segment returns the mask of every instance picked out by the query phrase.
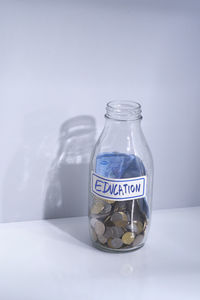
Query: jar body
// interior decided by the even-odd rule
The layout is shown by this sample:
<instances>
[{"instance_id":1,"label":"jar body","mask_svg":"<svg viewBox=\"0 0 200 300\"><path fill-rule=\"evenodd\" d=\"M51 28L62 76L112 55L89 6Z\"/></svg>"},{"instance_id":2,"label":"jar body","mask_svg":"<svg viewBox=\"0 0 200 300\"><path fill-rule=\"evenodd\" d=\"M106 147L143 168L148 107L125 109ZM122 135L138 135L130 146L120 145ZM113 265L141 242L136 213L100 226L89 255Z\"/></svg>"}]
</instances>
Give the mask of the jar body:
<instances>
[{"instance_id":1,"label":"jar body","mask_svg":"<svg viewBox=\"0 0 200 300\"><path fill-rule=\"evenodd\" d=\"M144 245L148 234L150 224L152 207L153 168L153 163L152 156L142 131L141 126L141 118L129 120L118 118L114 119L106 116L105 126L91 156L89 175L89 210L88 208L90 237L94 246L100 249L113 252L122 252L134 250Z\"/></svg>"}]
</instances>

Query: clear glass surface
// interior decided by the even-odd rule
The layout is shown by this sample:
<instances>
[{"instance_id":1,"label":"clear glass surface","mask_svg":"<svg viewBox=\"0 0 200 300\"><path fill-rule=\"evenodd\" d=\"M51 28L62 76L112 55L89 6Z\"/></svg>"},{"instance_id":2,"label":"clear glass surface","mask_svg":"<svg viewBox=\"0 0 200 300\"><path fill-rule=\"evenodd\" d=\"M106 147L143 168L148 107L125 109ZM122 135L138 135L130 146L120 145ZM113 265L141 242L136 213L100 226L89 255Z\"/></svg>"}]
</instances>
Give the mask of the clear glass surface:
<instances>
[{"instance_id":1,"label":"clear glass surface","mask_svg":"<svg viewBox=\"0 0 200 300\"><path fill-rule=\"evenodd\" d=\"M90 163L89 182L89 226L91 239L95 247L108 251L121 252L133 250L143 246L146 240L148 233L151 219L152 203L153 171L153 163L152 156L141 127L141 108L140 104L130 101L112 101L107 104L107 111L105 117L105 126L96 144L92 154ZM145 197L141 198L118 201L104 199L103 197L95 195L92 191L92 180L91 176L92 172L102 175L109 178L119 179L146 176L146 192Z\"/></svg>"}]
</instances>

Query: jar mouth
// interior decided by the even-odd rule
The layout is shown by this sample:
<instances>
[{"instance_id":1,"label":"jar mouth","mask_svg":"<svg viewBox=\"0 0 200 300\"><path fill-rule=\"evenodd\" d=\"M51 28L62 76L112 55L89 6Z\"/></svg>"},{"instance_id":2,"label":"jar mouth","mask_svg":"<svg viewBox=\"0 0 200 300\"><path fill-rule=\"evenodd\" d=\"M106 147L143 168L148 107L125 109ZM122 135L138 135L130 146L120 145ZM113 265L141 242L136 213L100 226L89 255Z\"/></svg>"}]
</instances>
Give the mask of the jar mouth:
<instances>
[{"instance_id":1,"label":"jar mouth","mask_svg":"<svg viewBox=\"0 0 200 300\"><path fill-rule=\"evenodd\" d=\"M115 100L107 103L106 109L106 113L105 117L117 120L125 121L132 120L137 120L142 118L141 112L142 114L142 112L140 103L134 101L124 100Z\"/></svg>"}]
</instances>

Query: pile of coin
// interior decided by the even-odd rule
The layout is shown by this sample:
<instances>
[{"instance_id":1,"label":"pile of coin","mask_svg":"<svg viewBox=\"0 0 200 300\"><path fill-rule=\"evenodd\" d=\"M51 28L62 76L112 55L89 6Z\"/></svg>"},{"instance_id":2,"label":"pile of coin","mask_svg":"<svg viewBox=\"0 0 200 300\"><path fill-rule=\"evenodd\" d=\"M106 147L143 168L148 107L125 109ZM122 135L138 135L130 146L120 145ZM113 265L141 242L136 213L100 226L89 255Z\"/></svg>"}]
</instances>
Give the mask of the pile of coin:
<instances>
[{"instance_id":1,"label":"pile of coin","mask_svg":"<svg viewBox=\"0 0 200 300\"><path fill-rule=\"evenodd\" d=\"M90 235L93 242L98 246L104 249L112 250L121 249L133 249L138 247L143 244L146 229L147 229L149 213L148 212L148 206L144 198L132 200L122 201L117 201L109 200L102 198L98 198L93 195L91 206L89 211L90 225Z\"/></svg>"}]
</instances>

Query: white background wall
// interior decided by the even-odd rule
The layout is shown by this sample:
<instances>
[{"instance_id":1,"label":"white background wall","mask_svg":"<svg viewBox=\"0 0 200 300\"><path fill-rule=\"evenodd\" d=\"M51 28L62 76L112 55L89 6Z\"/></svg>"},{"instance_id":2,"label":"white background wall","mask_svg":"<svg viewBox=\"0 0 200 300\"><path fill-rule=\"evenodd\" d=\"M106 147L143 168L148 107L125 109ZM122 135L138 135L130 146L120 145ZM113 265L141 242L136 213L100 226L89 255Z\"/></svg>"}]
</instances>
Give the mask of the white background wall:
<instances>
[{"instance_id":1,"label":"white background wall","mask_svg":"<svg viewBox=\"0 0 200 300\"><path fill-rule=\"evenodd\" d=\"M45 179L50 165L55 156L58 140L59 129L62 123L72 117L85 114L91 115L96 119L98 132L102 129L104 121L103 117L106 102L111 99L131 99L140 101L143 107L143 128L153 154L155 166L154 208L182 207L200 205L198 185L200 142L199 143L200 111L200 63L199 59L200 47L200 1L155 1L131 1L121 0L93 1L29 0L7 1L0 0L0 129L1 145L0 168L0 221L36 219L43 217L45 208ZM84 193L83 199L76 199L77 212L66 212L66 216L86 214L87 199Z\"/></svg>"}]
</instances>

